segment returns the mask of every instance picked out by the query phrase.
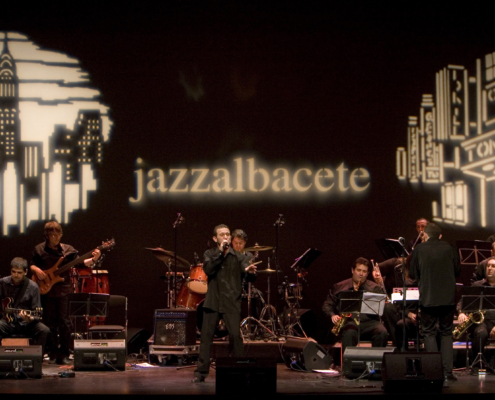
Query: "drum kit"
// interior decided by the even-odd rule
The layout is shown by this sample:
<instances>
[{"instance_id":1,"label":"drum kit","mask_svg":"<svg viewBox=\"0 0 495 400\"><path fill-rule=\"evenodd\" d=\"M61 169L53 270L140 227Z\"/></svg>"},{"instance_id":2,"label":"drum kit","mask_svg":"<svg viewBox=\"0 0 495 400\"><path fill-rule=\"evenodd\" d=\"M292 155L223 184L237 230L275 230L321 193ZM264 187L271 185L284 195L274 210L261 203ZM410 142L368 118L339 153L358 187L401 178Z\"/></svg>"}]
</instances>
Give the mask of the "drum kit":
<instances>
[{"instance_id":1,"label":"drum kit","mask_svg":"<svg viewBox=\"0 0 495 400\"><path fill-rule=\"evenodd\" d=\"M277 288L282 297L284 311L281 316L277 314L276 307L270 303L270 279L283 271L270 268L270 258L268 258L268 268L256 270L258 275L267 277L266 302L261 291L251 282L243 284L243 300L247 300L247 317L241 321L241 332L245 340L278 340L280 336L302 336L307 337L297 317L299 307L299 302L302 298L302 284L285 281ZM203 303L208 289L207 276L203 269L203 264L198 262L198 256L194 253L194 262L190 263L182 257L176 256L174 252L159 247L155 248L148 248L156 258L165 263L166 267L165 275L159 278L167 280L167 308L198 310L198 320L197 325L199 335L201 327ZM261 246L257 244L255 246L243 249L247 252L255 253L254 259L259 258L259 252L273 250L273 246ZM221 321L215 333L217 337L226 337L225 327ZM261 309L258 319L253 314L253 302L258 302ZM299 329L293 329L297 325Z\"/></svg>"}]
</instances>

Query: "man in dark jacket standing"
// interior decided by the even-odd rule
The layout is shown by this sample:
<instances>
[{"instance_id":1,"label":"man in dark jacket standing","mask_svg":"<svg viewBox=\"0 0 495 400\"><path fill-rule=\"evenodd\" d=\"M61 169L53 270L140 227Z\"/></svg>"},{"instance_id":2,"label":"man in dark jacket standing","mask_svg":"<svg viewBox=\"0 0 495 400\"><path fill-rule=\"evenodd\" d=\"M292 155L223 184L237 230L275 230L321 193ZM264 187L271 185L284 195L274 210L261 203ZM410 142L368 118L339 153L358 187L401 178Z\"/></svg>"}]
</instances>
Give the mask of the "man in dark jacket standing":
<instances>
[{"instance_id":1,"label":"man in dark jacket standing","mask_svg":"<svg viewBox=\"0 0 495 400\"><path fill-rule=\"evenodd\" d=\"M439 226L433 223L429 223L424 230L426 237L424 242L416 246L412 254L410 273L411 278L418 280L420 296L419 302L421 315L420 321L425 339L425 348L427 352L438 352L438 347L436 339L437 333L437 323L440 336L440 351L442 356L444 377L448 381L454 381L458 379L452 374L453 364L453 340L452 336L455 307L456 279L460 274L460 266L458 253L452 246L445 242L441 241L441 230Z\"/></svg>"},{"instance_id":2,"label":"man in dark jacket standing","mask_svg":"<svg viewBox=\"0 0 495 400\"><path fill-rule=\"evenodd\" d=\"M224 321L229 334L229 347L230 353L237 357L243 356L244 346L240 331L241 314L242 282L245 276L247 281L255 281L256 266L251 264L249 257L234 250L231 246L231 237L229 228L222 224L215 227L213 239L217 246L205 251L203 269L208 278L208 288L205 298L203 309L203 321L201 331L200 351L197 367L194 373L193 383L203 382L209 373L210 359L210 351L215 329L221 317Z\"/></svg>"}]
</instances>

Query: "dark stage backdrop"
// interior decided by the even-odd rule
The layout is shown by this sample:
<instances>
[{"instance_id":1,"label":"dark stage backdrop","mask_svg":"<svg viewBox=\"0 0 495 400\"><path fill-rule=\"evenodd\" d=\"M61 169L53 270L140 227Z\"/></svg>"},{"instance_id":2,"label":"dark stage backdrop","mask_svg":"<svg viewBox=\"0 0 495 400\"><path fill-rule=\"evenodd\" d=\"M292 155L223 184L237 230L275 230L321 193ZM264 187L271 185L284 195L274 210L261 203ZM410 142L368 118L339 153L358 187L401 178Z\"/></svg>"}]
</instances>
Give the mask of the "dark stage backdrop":
<instances>
[{"instance_id":1,"label":"dark stage backdrop","mask_svg":"<svg viewBox=\"0 0 495 400\"><path fill-rule=\"evenodd\" d=\"M212 227L221 223L247 231L250 245L278 247L279 282L271 277L271 302L282 306L275 291L284 276L293 284L298 280L290 265L310 247L323 252L308 268L301 306L314 312L323 325L320 309L332 284L349 277L352 263L358 256L384 261L375 239L405 237L408 241L416 238L415 221L420 217L435 219L443 229L445 240L455 245L457 239L484 240L495 231L489 176L480 192L480 178L468 178L461 166L469 164L469 139L483 134L490 136L490 101L490 57L495 47L487 10L464 9L450 10L432 6L404 11L366 6L338 7L309 2L299 6L235 6L223 2L169 3L159 6L138 6L128 9L56 10L5 13L2 17L2 32L16 33L45 50L60 53L79 61L91 88L98 90L96 100L107 107L106 116L112 124L101 147L102 161L92 166L97 188L88 192L86 207L77 207L62 218L65 243L71 243L83 254L110 237L116 240L115 248L107 253L101 268L109 272L110 293L129 296L129 326L152 330L154 309L166 307L165 264L145 249L160 246L191 262L212 244ZM8 275L10 259L19 255L29 259L32 247L43 240L42 229L50 211L27 223L22 232L14 222L1 236L1 276ZM423 94L433 94L435 121L435 147L431 149L420 109L431 111ZM398 171L397 148L408 151L403 160L422 159L415 164L430 181ZM416 127L425 131L424 153L411 156L411 116L419 117ZM466 108L442 100L452 98L458 81L470 88L458 96L463 103L475 96ZM260 252L261 268L275 267L272 251ZM485 148L471 150L475 158L488 157L492 151L489 137ZM461 180L460 201L449 199L447 192ZM255 285L266 297L267 277L261 275ZM450 117L460 110L464 131L455 132L456 120ZM179 212L186 221L173 230ZM26 104L30 92L20 90L19 96ZM278 228L274 225L281 214L286 224ZM3 208L9 195L3 188ZM3 222L10 210L2 208ZM14 53L14 42L8 42L9 50ZM448 86L437 86L444 77ZM27 127L21 114L21 130ZM19 75L23 60L17 59ZM480 123L477 115L488 114ZM456 164L456 147L461 151ZM442 123L446 108L450 113ZM75 128L64 120L67 129Z\"/></svg>"}]
</instances>

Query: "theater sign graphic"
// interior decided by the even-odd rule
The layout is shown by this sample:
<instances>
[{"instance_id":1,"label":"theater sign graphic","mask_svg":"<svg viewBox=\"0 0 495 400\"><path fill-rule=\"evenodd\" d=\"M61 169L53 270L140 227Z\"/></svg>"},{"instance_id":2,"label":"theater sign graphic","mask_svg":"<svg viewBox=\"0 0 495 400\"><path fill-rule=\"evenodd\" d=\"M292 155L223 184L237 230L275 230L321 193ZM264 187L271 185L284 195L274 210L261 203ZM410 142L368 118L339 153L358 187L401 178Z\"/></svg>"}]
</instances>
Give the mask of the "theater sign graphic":
<instances>
[{"instance_id":1,"label":"theater sign graphic","mask_svg":"<svg viewBox=\"0 0 495 400\"><path fill-rule=\"evenodd\" d=\"M14 233L24 233L31 222L53 218L62 223L69 223L71 212L88 207L88 193L97 189L96 167L102 162L102 144L109 139L112 124L108 107L99 102L100 92L90 86L90 81L86 72L82 70L79 61L64 54L42 49L22 34L11 32L0 32L0 235L7 236Z\"/></svg>"},{"instance_id":2,"label":"theater sign graphic","mask_svg":"<svg viewBox=\"0 0 495 400\"><path fill-rule=\"evenodd\" d=\"M423 95L418 116L409 116L407 146L398 148L396 152L396 171L399 179L438 189L438 197L432 204L432 213L434 221L463 226L470 225L495 228L495 52L476 60L470 71L464 66L450 65L436 73L435 95L427 94Z\"/></svg>"}]
</instances>

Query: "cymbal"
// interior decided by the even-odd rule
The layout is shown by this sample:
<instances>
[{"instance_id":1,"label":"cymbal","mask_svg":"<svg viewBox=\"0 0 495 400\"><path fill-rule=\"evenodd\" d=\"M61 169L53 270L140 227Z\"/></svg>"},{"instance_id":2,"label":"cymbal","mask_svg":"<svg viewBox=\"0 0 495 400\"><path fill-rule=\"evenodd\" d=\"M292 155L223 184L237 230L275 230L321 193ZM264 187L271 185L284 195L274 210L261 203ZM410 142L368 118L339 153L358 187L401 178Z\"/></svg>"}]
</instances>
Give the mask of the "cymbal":
<instances>
[{"instance_id":1,"label":"cymbal","mask_svg":"<svg viewBox=\"0 0 495 400\"><path fill-rule=\"evenodd\" d=\"M257 273L274 273L278 271L272 269L266 268L268 269L261 270L257 270ZM278 273L279 273L283 272L279 270Z\"/></svg>"},{"instance_id":2,"label":"cymbal","mask_svg":"<svg viewBox=\"0 0 495 400\"><path fill-rule=\"evenodd\" d=\"M245 250L243 251L262 251L271 250L274 248L270 246L263 246L255 245L255 246L243 249Z\"/></svg>"},{"instance_id":3,"label":"cymbal","mask_svg":"<svg viewBox=\"0 0 495 400\"><path fill-rule=\"evenodd\" d=\"M151 250L155 257L162 261L166 263L171 263L175 267L175 252L168 251L162 248L158 247L159 248L144 248L150 250ZM177 268L185 269L189 269L191 266L189 262L183 258L177 255Z\"/></svg>"}]
</instances>

